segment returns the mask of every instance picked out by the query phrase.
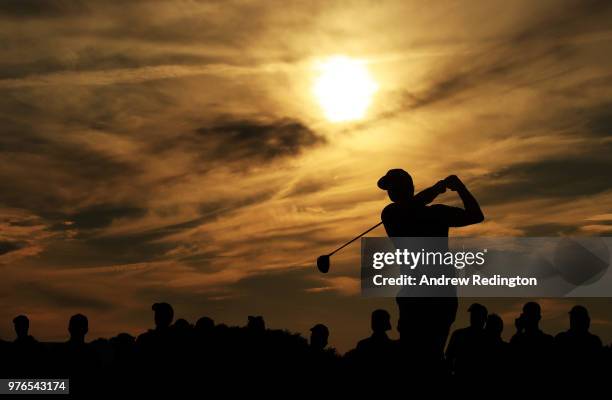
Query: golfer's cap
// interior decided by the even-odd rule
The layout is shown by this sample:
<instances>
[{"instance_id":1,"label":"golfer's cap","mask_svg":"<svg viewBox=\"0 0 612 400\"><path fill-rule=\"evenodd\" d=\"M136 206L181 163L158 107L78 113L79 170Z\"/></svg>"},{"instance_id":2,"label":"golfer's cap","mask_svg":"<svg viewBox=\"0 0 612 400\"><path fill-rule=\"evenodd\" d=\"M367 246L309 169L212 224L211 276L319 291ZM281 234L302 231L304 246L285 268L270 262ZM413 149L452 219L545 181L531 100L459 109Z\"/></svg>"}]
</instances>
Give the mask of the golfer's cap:
<instances>
[{"instance_id":1,"label":"golfer's cap","mask_svg":"<svg viewBox=\"0 0 612 400\"><path fill-rule=\"evenodd\" d=\"M402 169L390 169L384 176L379 179L377 184L380 189L384 190L388 190L394 186L401 185L410 184L412 183L412 179L409 173Z\"/></svg>"},{"instance_id":2,"label":"golfer's cap","mask_svg":"<svg viewBox=\"0 0 612 400\"><path fill-rule=\"evenodd\" d=\"M310 331L314 333L322 333L328 335L329 335L329 331L327 327L323 324L317 324L311 328Z\"/></svg>"},{"instance_id":3,"label":"golfer's cap","mask_svg":"<svg viewBox=\"0 0 612 400\"><path fill-rule=\"evenodd\" d=\"M477 313L488 314L488 311L486 307L478 303L474 303L468 308L468 312L473 313Z\"/></svg>"},{"instance_id":4,"label":"golfer's cap","mask_svg":"<svg viewBox=\"0 0 612 400\"><path fill-rule=\"evenodd\" d=\"M570 315L589 316L588 311L585 307L580 305L577 305L573 307L569 312Z\"/></svg>"}]
</instances>

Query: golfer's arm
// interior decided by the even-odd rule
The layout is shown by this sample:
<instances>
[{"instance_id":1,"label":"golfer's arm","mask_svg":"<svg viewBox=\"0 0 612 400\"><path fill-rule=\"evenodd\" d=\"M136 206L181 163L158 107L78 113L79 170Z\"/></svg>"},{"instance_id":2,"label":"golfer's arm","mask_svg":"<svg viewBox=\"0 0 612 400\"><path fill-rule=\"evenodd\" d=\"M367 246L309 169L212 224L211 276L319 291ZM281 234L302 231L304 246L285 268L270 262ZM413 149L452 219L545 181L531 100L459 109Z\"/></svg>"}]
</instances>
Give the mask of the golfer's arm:
<instances>
[{"instance_id":1,"label":"golfer's arm","mask_svg":"<svg viewBox=\"0 0 612 400\"><path fill-rule=\"evenodd\" d=\"M436 197L442 193L441 189L444 186L440 186L438 182L438 184L432 186L428 188L421 191L414 196L415 201L419 202L425 205L430 204Z\"/></svg>"},{"instance_id":2,"label":"golfer's arm","mask_svg":"<svg viewBox=\"0 0 612 400\"><path fill-rule=\"evenodd\" d=\"M465 225L475 224L484 221L484 215L476 199L465 186L463 186L457 190L457 192L463 203L464 207L465 215L464 214L465 221L463 221Z\"/></svg>"}]
</instances>

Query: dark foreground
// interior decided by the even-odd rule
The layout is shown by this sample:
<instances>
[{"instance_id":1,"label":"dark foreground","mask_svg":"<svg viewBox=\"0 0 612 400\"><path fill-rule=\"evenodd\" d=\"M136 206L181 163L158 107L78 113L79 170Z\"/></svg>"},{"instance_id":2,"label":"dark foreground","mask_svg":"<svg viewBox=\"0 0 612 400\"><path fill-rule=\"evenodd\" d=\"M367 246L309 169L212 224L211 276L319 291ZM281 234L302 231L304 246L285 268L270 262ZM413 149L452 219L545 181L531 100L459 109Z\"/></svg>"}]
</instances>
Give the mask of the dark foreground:
<instances>
[{"instance_id":1,"label":"dark foreground","mask_svg":"<svg viewBox=\"0 0 612 400\"><path fill-rule=\"evenodd\" d=\"M196 391L204 395L221 392L226 394L282 392L291 397L324 388L350 393L373 391L413 392L419 389L439 392L461 388L469 390L491 386L517 389L535 386L545 391L571 386L578 389L607 381L612 374L612 352L589 329L588 311L582 307L574 307L569 314L570 329L553 337L539 330L540 309L538 303L527 303L515 324L516 332L509 343L502 340L503 320L494 314L488 314L485 307L475 304L470 307L471 326L453 331L443 359L418 352L418 343L405 343L389 339L386 332L391 329L389 314L383 310L373 312L371 320L372 336L359 342L355 348L342 356L327 346L328 329L320 324L313 326L309 340L288 331L266 329L263 317L249 317L246 327L232 327L214 323L210 318L202 317L193 325L182 319L174 321L171 305L156 302L154 309L156 327L136 337L123 333L109 339L100 338L88 343L85 339L88 327L87 317L79 314L72 317L69 324L70 339L64 343L40 343L28 334L29 322L25 316L17 316L14 321L17 338L12 342L0 341L1 378L71 378L71 394L88 396Z\"/></svg>"}]
</instances>

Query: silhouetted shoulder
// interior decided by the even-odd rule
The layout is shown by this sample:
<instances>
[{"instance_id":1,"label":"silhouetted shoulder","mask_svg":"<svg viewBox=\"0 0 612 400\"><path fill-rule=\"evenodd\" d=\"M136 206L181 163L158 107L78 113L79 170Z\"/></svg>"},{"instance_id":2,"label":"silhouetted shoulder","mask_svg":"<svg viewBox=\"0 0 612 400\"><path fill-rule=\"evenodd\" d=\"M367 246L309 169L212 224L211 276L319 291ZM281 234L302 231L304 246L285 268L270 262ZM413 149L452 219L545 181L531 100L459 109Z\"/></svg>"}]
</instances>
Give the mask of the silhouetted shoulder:
<instances>
[{"instance_id":1,"label":"silhouetted shoulder","mask_svg":"<svg viewBox=\"0 0 612 400\"><path fill-rule=\"evenodd\" d=\"M455 340L459 340L463 339L467 334L468 336L469 328L458 328L460 329L456 329L451 335L451 341Z\"/></svg>"},{"instance_id":2,"label":"silhouetted shoulder","mask_svg":"<svg viewBox=\"0 0 612 400\"><path fill-rule=\"evenodd\" d=\"M587 332L583 335L577 338L568 331L557 333L557 335L554 338L555 343L562 345L570 343L576 340L580 340L587 345L595 347L603 347L603 344L601 340L597 335Z\"/></svg>"},{"instance_id":3,"label":"silhouetted shoulder","mask_svg":"<svg viewBox=\"0 0 612 400\"><path fill-rule=\"evenodd\" d=\"M556 335L555 334L554 341L558 344L564 344L568 341L571 340L571 335L567 332L563 331L565 332L561 332Z\"/></svg>"},{"instance_id":4,"label":"silhouetted shoulder","mask_svg":"<svg viewBox=\"0 0 612 400\"><path fill-rule=\"evenodd\" d=\"M33 336L29 335L27 335L27 336L19 338L17 338L14 342L14 343L24 345L33 345L38 343L38 342Z\"/></svg>"},{"instance_id":5,"label":"silhouetted shoulder","mask_svg":"<svg viewBox=\"0 0 612 400\"><path fill-rule=\"evenodd\" d=\"M405 226L404 228L406 214L403 206L397 203L391 203L385 207L381 213L381 219L384 225L386 232L389 237L395 237L408 236L405 231Z\"/></svg>"},{"instance_id":6,"label":"silhouetted shoulder","mask_svg":"<svg viewBox=\"0 0 612 400\"><path fill-rule=\"evenodd\" d=\"M152 330L148 330L148 331L141 334L137 337L136 342L138 344L146 344L150 342L154 339L155 332Z\"/></svg>"},{"instance_id":7,"label":"silhouetted shoulder","mask_svg":"<svg viewBox=\"0 0 612 400\"><path fill-rule=\"evenodd\" d=\"M381 219L383 222L388 221L394 219L400 210L400 205L396 203L391 203L384 207L384 208L381 213Z\"/></svg>"},{"instance_id":8,"label":"silhouetted shoulder","mask_svg":"<svg viewBox=\"0 0 612 400\"><path fill-rule=\"evenodd\" d=\"M554 337L552 335L548 334L547 334L543 332L542 335L543 338L541 339L546 343L552 343L554 341Z\"/></svg>"},{"instance_id":9,"label":"silhouetted shoulder","mask_svg":"<svg viewBox=\"0 0 612 400\"><path fill-rule=\"evenodd\" d=\"M516 333L511 339L510 344L519 346L524 345L536 346L549 345L553 343L554 339L552 335L545 333L540 330L533 333L527 334L523 332L521 333Z\"/></svg>"},{"instance_id":10,"label":"silhouetted shoulder","mask_svg":"<svg viewBox=\"0 0 612 400\"><path fill-rule=\"evenodd\" d=\"M594 334L589 334L590 337L593 343L598 347L603 347L603 344L599 336L598 336Z\"/></svg>"},{"instance_id":11,"label":"silhouetted shoulder","mask_svg":"<svg viewBox=\"0 0 612 400\"><path fill-rule=\"evenodd\" d=\"M366 338L361 340L357 343L356 349L359 350L363 350L369 347L370 345L371 340L370 338Z\"/></svg>"}]
</instances>

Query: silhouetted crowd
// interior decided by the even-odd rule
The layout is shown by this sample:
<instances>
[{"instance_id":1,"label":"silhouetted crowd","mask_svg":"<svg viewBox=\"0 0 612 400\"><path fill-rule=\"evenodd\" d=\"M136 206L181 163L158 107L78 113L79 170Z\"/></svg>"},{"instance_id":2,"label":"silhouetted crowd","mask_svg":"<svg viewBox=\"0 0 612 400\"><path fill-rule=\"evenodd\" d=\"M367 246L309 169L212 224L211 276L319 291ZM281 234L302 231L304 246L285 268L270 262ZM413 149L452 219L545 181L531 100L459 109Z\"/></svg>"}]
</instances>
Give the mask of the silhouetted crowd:
<instances>
[{"instance_id":1,"label":"silhouetted crowd","mask_svg":"<svg viewBox=\"0 0 612 400\"><path fill-rule=\"evenodd\" d=\"M68 326L70 338L64 343L40 343L29 334L29 319L24 314L13 318L16 338L13 342L0 341L1 377L22 378L28 377L71 378L71 392L96 393L127 391L135 392L195 388L221 388L225 391L240 390L240 386L257 384L261 387L283 384L353 384L361 379L427 379L454 385L473 385L475 378L481 382L502 383L518 379L522 382L531 381L597 379L610 376L612 361L610 346L604 347L599 337L589 332L590 318L586 307L574 306L569 313L569 329L553 337L540 329L541 309L537 302L527 302L515 322L516 331L509 342L502 340L503 320L496 314L490 314L485 306L474 302L468 309L470 316L469 326L454 331L449 339L444 358L431 363L425 363L412 357L410 347L389 337L387 333L392 329L390 314L386 310L376 309L371 316L371 336L359 341L354 349L342 356L328 346L329 330L324 324L317 324L310 329L310 340L288 331L267 329L262 316L249 316L245 327L230 327L203 316L194 325L184 319L174 320L174 309L167 303L153 304L155 327L136 337L124 332L110 339L101 338L87 343L88 318L79 313L71 317Z\"/></svg>"}]
</instances>

